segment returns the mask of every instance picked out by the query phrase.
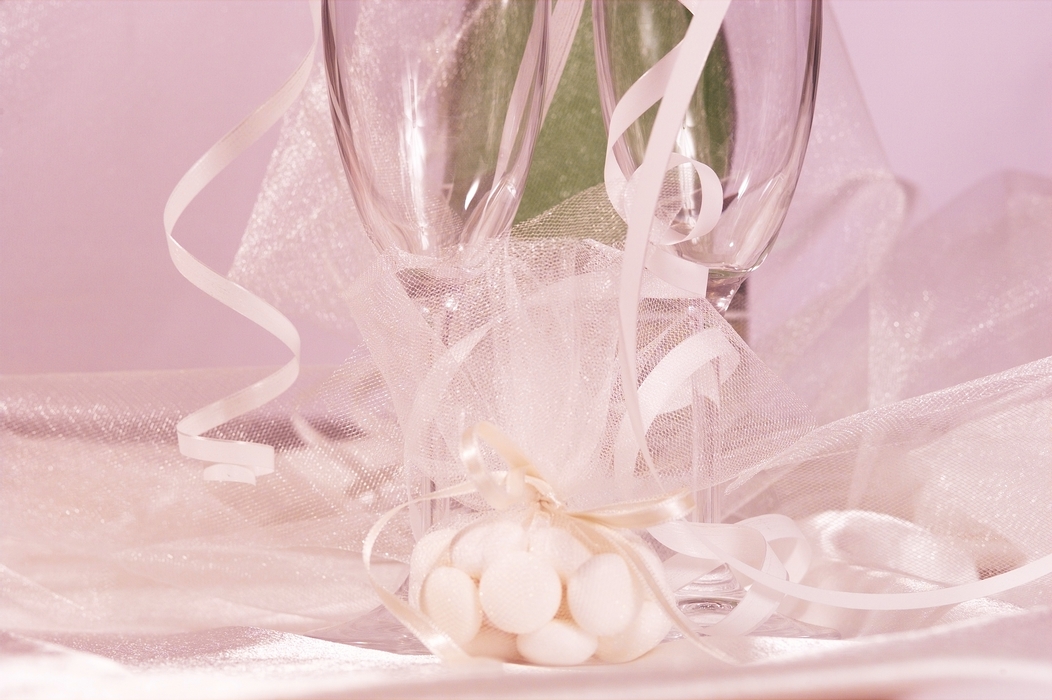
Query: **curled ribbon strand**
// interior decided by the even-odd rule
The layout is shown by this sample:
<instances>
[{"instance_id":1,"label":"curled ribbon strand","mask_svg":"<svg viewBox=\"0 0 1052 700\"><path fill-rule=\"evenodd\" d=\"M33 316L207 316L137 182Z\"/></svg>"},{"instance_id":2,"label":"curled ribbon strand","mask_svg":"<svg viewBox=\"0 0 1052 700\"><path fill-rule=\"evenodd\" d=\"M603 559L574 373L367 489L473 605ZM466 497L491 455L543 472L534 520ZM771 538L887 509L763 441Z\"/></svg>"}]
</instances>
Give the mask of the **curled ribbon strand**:
<instances>
[{"instance_id":1,"label":"curled ribbon strand","mask_svg":"<svg viewBox=\"0 0 1052 700\"><path fill-rule=\"evenodd\" d=\"M719 405L719 384L726 382L737 367L739 360L737 353L723 334L718 329L707 329L686 338L673 348L651 371L638 389L639 409L644 433L661 413L669 412L691 405L690 381L693 376L699 376L699 388L705 397ZM634 478L635 461L640 450L630 422L622 421L616 438L614 458L614 474L619 486L627 490ZM715 370L711 363L719 359Z\"/></svg>"},{"instance_id":2,"label":"curled ribbon strand","mask_svg":"<svg viewBox=\"0 0 1052 700\"><path fill-rule=\"evenodd\" d=\"M206 266L175 240L172 232L181 215L197 195L223 170L276 123L301 92L314 65L314 57L321 26L321 0L312 0L310 6L315 36L309 51L295 71L274 95L214 145L184 174L171 193L164 209L164 226L170 256L177 270L190 282L225 305L247 317L282 341L293 354L292 359L276 372L240 391L195 411L181 419L177 425L178 442L181 453L188 457L214 463L203 472L205 480L234 481L255 484L256 477L272 472L274 467L274 447L263 444L203 437L204 433L234 418L260 407L283 393L294 383L298 375L300 360L300 337L294 325L278 310L257 296Z\"/></svg>"},{"instance_id":3,"label":"curled ribbon strand","mask_svg":"<svg viewBox=\"0 0 1052 700\"><path fill-rule=\"evenodd\" d=\"M605 173L607 191L613 205L625 219L628 225L620 284L619 310L621 326L619 354L627 417L649 470L656 475L656 468L645 439L646 432L640 404L636 355L639 297L651 242L654 214L666 169L687 161L682 156L674 157L674 145L692 97L731 0L681 0L693 15L682 41L627 91L613 111L608 137ZM623 188L618 184L624 179L614 156L614 146L631 124L659 99L660 104L641 164ZM656 273L670 275L669 283L692 292L700 291L703 297L708 272L705 267L682 261L676 264L664 259L676 256L658 248ZM703 210L704 226L714 227L722 210L722 185L717 193L713 188L720 179L705 172L701 179L705 201L716 201ZM712 169L700 163L694 166L699 173ZM678 241L661 233L661 242ZM686 237L695 237L698 227ZM713 218L713 206L720 207Z\"/></svg>"}]
</instances>

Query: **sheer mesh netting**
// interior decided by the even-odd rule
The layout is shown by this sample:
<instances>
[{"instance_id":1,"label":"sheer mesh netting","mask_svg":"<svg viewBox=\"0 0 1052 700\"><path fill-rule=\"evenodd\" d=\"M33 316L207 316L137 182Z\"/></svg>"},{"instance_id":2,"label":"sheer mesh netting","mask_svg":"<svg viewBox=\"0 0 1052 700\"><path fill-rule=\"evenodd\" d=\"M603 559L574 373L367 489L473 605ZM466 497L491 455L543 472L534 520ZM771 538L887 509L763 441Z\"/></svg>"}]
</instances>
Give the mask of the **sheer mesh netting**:
<instances>
[{"instance_id":1,"label":"sheer mesh netting","mask_svg":"<svg viewBox=\"0 0 1052 700\"><path fill-rule=\"evenodd\" d=\"M748 280L748 344L707 304L680 297L653 279L644 280L638 348L642 398L654 408L647 439L656 464L652 470L624 438L625 408L617 361L621 222L597 184L513 229L511 238L467 259L438 262L395 253L376 255L356 216L332 134L323 77L318 72L287 117L231 277L294 317L310 319L347 334L349 359L342 367L310 369L284 398L218 429L214 434L276 445L276 470L255 485L203 482L201 463L179 456L174 425L185 414L258 379L261 369L0 378L0 626L11 629L172 631L245 624L303 632L351 621L379 605L360 564L362 537L379 516L407 499L465 479L457 447L463 429L482 419L497 424L521 447L568 505L583 508L727 482L726 519L776 512L798 519L817 553L806 583L844 591L913 591L987 578L1047 554L1052 537L1049 460L1052 455L1052 282L1052 182L1016 174L987 180L924 223L902 234L908 198L885 164L834 32L827 43L811 147L793 208L768 261ZM1050 584L1046 578L998 596L945 609L905 613L851 613L788 601L781 611L850 636L909 628L1052 603ZM437 505L406 512L381 533L375 572L392 590L402 583L413 542L432 525ZM689 338L706 339L686 381L663 393L647 380ZM488 508L477 496L464 496L440 507L470 513Z\"/></svg>"}]
</instances>

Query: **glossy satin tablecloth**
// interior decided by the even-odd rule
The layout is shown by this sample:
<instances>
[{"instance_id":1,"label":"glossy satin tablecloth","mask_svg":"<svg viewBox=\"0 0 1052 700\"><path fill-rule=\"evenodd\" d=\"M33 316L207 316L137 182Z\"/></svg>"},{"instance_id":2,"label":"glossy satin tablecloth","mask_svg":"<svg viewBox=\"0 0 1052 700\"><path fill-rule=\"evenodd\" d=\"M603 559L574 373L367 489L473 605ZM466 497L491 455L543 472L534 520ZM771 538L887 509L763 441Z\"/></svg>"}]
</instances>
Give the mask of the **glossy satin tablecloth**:
<instances>
[{"instance_id":1,"label":"glossy satin tablecloth","mask_svg":"<svg viewBox=\"0 0 1052 700\"><path fill-rule=\"evenodd\" d=\"M445 667L431 657L396 655L251 627L235 627L156 637L109 635L55 635L48 639L6 633L2 638L1 689L5 697L122 698L324 698L353 697L664 698L956 698L1009 697L1022 699L1047 697L1052 683L1052 657L1047 646L1032 642L1046 636L1052 617L1046 612L1021 619L1001 619L942 628L935 638L944 650L934 654L925 642L919 655L915 635L888 635L861 643L820 641L786 643L775 639L738 640L723 646L734 655L757 660L742 670L705 660L683 642L667 644L640 662L620 667L590 667L566 670L520 667L461 669Z\"/></svg>"}]
</instances>

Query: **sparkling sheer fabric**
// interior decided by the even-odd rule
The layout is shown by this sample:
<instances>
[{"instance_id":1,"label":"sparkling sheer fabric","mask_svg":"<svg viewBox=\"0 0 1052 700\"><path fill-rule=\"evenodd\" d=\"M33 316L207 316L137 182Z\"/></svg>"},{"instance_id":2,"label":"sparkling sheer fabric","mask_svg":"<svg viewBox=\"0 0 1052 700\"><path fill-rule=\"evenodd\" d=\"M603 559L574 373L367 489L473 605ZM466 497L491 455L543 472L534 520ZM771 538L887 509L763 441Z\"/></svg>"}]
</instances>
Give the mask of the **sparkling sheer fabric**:
<instances>
[{"instance_id":1,"label":"sparkling sheer fabric","mask_svg":"<svg viewBox=\"0 0 1052 700\"><path fill-rule=\"evenodd\" d=\"M356 620L381 628L359 555L362 537L377 517L430 479L441 487L463 478L449 447L463 425L482 418L500 423L548 472L544 476L577 507L593 506L680 485L700 487L729 480L728 521L775 511L798 519L817 555L806 582L831 589L880 592L923 590L990 577L1049 553L1052 536L1052 340L1048 320L1052 315L1052 182L1011 173L984 182L921 225L903 231L909 197L884 162L835 30L827 31L815 127L796 201L772 254L749 282L748 346L712 311L672 297L656 282L644 289L639 358L645 376L681 334L715 329L730 349L711 371L721 402L694 395L656 420L649 437L665 471L615 470L617 445L616 277L623 226L599 185L516 227L485 269L426 268L407 256L378 257L368 245L343 178L319 73L286 119L230 277L286 311L364 340L344 366L307 371L298 391L215 432L277 446L277 468L256 485L202 482L200 464L179 455L173 426L186 413L258 379L261 369L0 377L0 630L0 690L14 697L132 696L271 697L366 692L373 696L585 693L632 697L659 684L666 696L769 697L801 691L897 693L925 680L1011 677L1034 688L1052 687L1047 578L989 599L925 611L864 613L787 601L781 612L840 631L845 641L739 638L712 642L746 666L725 666L678 641L629 666L555 673L526 668L449 669L430 658L337 645ZM386 530L377 547L381 579L392 590L401 584L414 533L407 517ZM691 467L698 446L682 428L702 409L708 422L707 472ZM737 370L723 383L718 366L732 357Z\"/></svg>"}]
</instances>

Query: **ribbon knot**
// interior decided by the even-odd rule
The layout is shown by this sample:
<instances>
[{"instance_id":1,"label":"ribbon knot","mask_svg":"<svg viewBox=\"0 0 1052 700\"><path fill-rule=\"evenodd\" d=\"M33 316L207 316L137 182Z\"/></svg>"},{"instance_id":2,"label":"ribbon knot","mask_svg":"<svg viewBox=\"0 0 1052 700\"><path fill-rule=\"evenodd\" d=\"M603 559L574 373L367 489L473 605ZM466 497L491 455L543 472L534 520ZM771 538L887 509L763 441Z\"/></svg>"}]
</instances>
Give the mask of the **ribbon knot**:
<instances>
[{"instance_id":1,"label":"ribbon knot","mask_svg":"<svg viewBox=\"0 0 1052 700\"><path fill-rule=\"evenodd\" d=\"M463 431L460 444L460 457L476 490L494 510L506 510L535 503L544 510L587 523L622 529L641 529L659 525L685 516L694 509L693 495L686 489L652 499L621 503L601 508L583 511L570 511L535 466L510 438L492 423L480 422ZM489 444L508 465L508 471L491 471L486 467L478 442L480 438Z\"/></svg>"}]
</instances>

